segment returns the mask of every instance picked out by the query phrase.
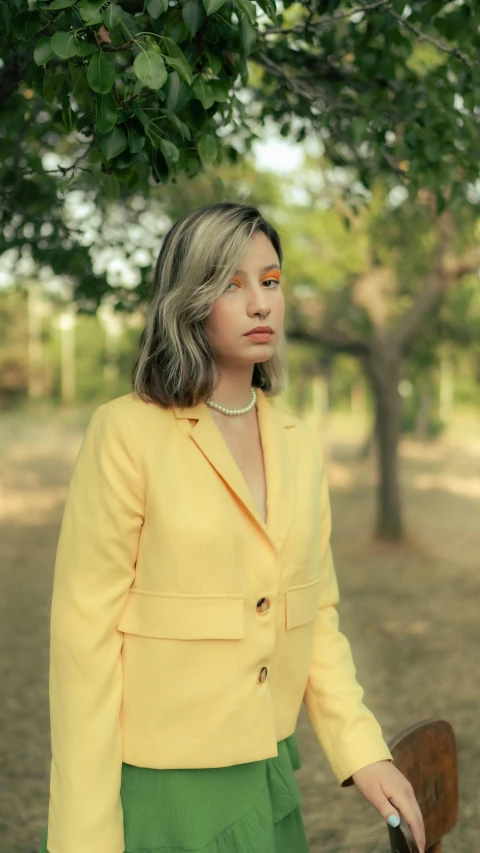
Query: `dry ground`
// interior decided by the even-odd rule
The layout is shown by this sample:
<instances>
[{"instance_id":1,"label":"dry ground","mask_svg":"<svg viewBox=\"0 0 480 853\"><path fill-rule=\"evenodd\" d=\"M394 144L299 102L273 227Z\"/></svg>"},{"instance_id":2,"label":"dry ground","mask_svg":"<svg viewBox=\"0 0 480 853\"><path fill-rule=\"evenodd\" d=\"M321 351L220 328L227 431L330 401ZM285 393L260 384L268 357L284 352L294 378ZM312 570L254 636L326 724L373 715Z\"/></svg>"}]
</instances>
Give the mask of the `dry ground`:
<instances>
[{"instance_id":1,"label":"dry ground","mask_svg":"<svg viewBox=\"0 0 480 853\"><path fill-rule=\"evenodd\" d=\"M333 541L343 598L341 606L342 625L353 646L360 680L365 687L367 702L381 721L387 738L415 721L436 715L450 719L457 733L461 775L461 810L459 824L444 844L444 853L470 853L480 845L480 734L478 721L480 628L478 614L480 599L480 536L479 513L480 479L480 423L474 421L432 445L405 440L402 447L402 483L409 544L398 548L371 545L375 475L372 461L357 458L365 425L340 415L331 420L324 437L329 469L334 523ZM28 413L2 415L0 422L0 672L3 696L0 707L0 853L32 853L38 849L47 818L49 766L48 675L48 629L53 562L66 487L89 411L55 413L37 408ZM386 826L355 789L339 789L328 768L302 708L297 732L303 765L297 776L303 797L302 808L312 853L379 853L388 849Z\"/></svg>"}]
</instances>

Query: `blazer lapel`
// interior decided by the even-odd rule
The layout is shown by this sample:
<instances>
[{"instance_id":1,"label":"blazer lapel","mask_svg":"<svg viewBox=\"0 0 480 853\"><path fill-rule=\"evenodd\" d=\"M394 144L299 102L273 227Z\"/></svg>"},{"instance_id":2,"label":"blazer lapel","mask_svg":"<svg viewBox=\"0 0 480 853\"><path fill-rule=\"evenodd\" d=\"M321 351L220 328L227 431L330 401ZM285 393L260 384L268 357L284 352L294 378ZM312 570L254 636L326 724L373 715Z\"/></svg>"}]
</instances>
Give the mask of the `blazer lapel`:
<instances>
[{"instance_id":1,"label":"blazer lapel","mask_svg":"<svg viewBox=\"0 0 480 853\"><path fill-rule=\"evenodd\" d=\"M189 435L239 501L241 506L249 515L277 551L281 549L293 520L295 497L294 489L295 479L294 475L297 449L296 420L284 410L273 407L261 389L257 389L257 413L264 458L266 485L267 519L265 524L244 477L214 420L207 405L203 402L195 406L185 408L173 406L177 418L197 421L190 429Z\"/></svg>"}]
</instances>

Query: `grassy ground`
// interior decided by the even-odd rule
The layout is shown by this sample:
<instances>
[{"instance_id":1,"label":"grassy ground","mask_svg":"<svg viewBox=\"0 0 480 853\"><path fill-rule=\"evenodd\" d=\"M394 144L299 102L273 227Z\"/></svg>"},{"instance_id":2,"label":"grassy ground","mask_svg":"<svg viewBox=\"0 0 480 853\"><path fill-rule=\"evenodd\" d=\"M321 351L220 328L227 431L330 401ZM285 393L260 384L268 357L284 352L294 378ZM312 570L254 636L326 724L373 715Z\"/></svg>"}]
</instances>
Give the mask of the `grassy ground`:
<instances>
[{"instance_id":1,"label":"grassy ground","mask_svg":"<svg viewBox=\"0 0 480 853\"><path fill-rule=\"evenodd\" d=\"M480 627L478 608L480 599L478 498L480 494L480 433L477 422L460 422L454 431L433 444L404 440L401 451L402 486L408 539L400 548L375 545L371 540L375 501L375 468L372 460L357 457L366 425L345 416L332 417L324 436L331 488L334 525L333 542L342 593L341 624L352 643L360 680L365 688L367 702L379 718L387 738L414 722L436 715L452 721L458 738L461 780L461 808L458 826L444 843L444 853L472 853L478 840L480 741L477 722ZM49 765L48 676L48 630L53 562L66 487L89 411L50 413L47 408L24 415L3 415L0 424L0 644L0 672L4 692L0 712L0 853L32 853L38 848L47 820ZM385 824L354 789L339 789L321 753L303 708L297 731L303 765L297 775L303 798L302 808L312 853L378 853L389 849Z\"/></svg>"}]
</instances>

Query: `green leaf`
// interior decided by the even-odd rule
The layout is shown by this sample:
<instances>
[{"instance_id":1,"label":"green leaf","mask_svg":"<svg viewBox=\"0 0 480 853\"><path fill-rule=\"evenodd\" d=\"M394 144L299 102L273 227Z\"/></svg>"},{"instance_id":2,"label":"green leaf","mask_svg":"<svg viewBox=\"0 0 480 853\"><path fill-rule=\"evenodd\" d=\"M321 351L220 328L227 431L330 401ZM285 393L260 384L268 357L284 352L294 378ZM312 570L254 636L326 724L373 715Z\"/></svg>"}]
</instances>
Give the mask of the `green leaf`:
<instances>
[{"instance_id":1,"label":"green leaf","mask_svg":"<svg viewBox=\"0 0 480 853\"><path fill-rule=\"evenodd\" d=\"M103 4L103 0L82 0L82 1L77 8L80 13L82 20L91 23L101 22L101 17L98 13Z\"/></svg>"},{"instance_id":2,"label":"green leaf","mask_svg":"<svg viewBox=\"0 0 480 853\"><path fill-rule=\"evenodd\" d=\"M74 95L77 101L84 95L91 91L88 83L86 69L82 66L75 65L77 66L70 68L70 75L72 83L71 90L71 94Z\"/></svg>"},{"instance_id":3,"label":"green leaf","mask_svg":"<svg viewBox=\"0 0 480 853\"><path fill-rule=\"evenodd\" d=\"M218 75L220 72L222 67L222 63L220 57L210 51L206 51L206 55L211 69L214 75Z\"/></svg>"},{"instance_id":4,"label":"green leaf","mask_svg":"<svg viewBox=\"0 0 480 853\"><path fill-rule=\"evenodd\" d=\"M37 43L34 50L34 60L37 65L44 65L55 55L52 50L50 37L42 37Z\"/></svg>"},{"instance_id":5,"label":"green leaf","mask_svg":"<svg viewBox=\"0 0 480 853\"><path fill-rule=\"evenodd\" d=\"M364 116L359 116L352 119L351 126L351 132L355 143L358 144L365 141L368 131L368 121Z\"/></svg>"},{"instance_id":6,"label":"green leaf","mask_svg":"<svg viewBox=\"0 0 480 853\"><path fill-rule=\"evenodd\" d=\"M187 173L190 178L194 177L200 172L201 168L201 161L196 157L191 156L187 163Z\"/></svg>"},{"instance_id":7,"label":"green leaf","mask_svg":"<svg viewBox=\"0 0 480 853\"><path fill-rule=\"evenodd\" d=\"M76 34L73 32L56 31L51 39L51 43L52 49L57 56L64 59L77 55L77 43Z\"/></svg>"},{"instance_id":8,"label":"green leaf","mask_svg":"<svg viewBox=\"0 0 480 853\"><path fill-rule=\"evenodd\" d=\"M43 67L36 65L33 60L30 64L30 70L32 85L33 90L38 97L43 98L43 84L45 75L45 71Z\"/></svg>"},{"instance_id":9,"label":"green leaf","mask_svg":"<svg viewBox=\"0 0 480 853\"><path fill-rule=\"evenodd\" d=\"M167 81L165 85L166 100L165 103L168 110L175 113L180 111L190 98L191 94L191 88L183 81L179 77L176 70L168 75Z\"/></svg>"},{"instance_id":10,"label":"green leaf","mask_svg":"<svg viewBox=\"0 0 480 853\"><path fill-rule=\"evenodd\" d=\"M77 42L77 56L85 57L93 54L98 51L98 45L91 43L87 41L83 41L79 39Z\"/></svg>"},{"instance_id":11,"label":"green leaf","mask_svg":"<svg viewBox=\"0 0 480 853\"><path fill-rule=\"evenodd\" d=\"M145 144L145 136L141 134L130 124L128 124L127 127L128 145L129 149L132 154L136 154L142 150Z\"/></svg>"},{"instance_id":12,"label":"green leaf","mask_svg":"<svg viewBox=\"0 0 480 853\"><path fill-rule=\"evenodd\" d=\"M267 14L271 21L278 25L279 23L279 16L277 12L275 0L257 0L258 4L263 11Z\"/></svg>"},{"instance_id":13,"label":"green leaf","mask_svg":"<svg viewBox=\"0 0 480 853\"><path fill-rule=\"evenodd\" d=\"M90 61L87 72L87 79L92 89L99 94L105 94L110 91L114 83L116 74L116 69L113 61L99 50Z\"/></svg>"},{"instance_id":14,"label":"green leaf","mask_svg":"<svg viewBox=\"0 0 480 853\"><path fill-rule=\"evenodd\" d=\"M158 18L163 12L167 11L168 7L168 0L147 0L146 4L146 8L148 13L154 20Z\"/></svg>"},{"instance_id":15,"label":"green leaf","mask_svg":"<svg viewBox=\"0 0 480 853\"><path fill-rule=\"evenodd\" d=\"M116 124L121 124L125 122L131 118L131 110L128 110L124 108L119 108L117 114L116 120Z\"/></svg>"},{"instance_id":16,"label":"green leaf","mask_svg":"<svg viewBox=\"0 0 480 853\"><path fill-rule=\"evenodd\" d=\"M246 58L246 54L242 53L240 56L240 77L242 82L245 87L248 82L248 68Z\"/></svg>"},{"instance_id":17,"label":"green leaf","mask_svg":"<svg viewBox=\"0 0 480 853\"><path fill-rule=\"evenodd\" d=\"M207 16L212 14L218 10L222 6L225 4L226 0L203 0L204 6Z\"/></svg>"},{"instance_id":18,"label":"green leaf","mask_svg":"<svg viewBox=\"0 0 480 853\"><path fill-rule=\"evenodd\" d=\"M139 80L138 79L133 87L131 94L131 97L135 99L139 96L142 91L144 87L142 81Z\"/></svg>"},{"instance_id":19,"label":"green leaf","mask_svg":"<svg viewBox=\"0 0 480 853\"><path fill-rule=\"evenodd\" d=\"M179 120L177 116L170 112L166 113L167 118L170 122L181 135L185 138L190 141L191 139L191 132L188 126L183 122Z\"/></svg>"},{"instance_id":20,"label":"green leaf","mask_svg":"<svg viewBox=\"0 0 480 853\"><path fill-rule=\"evenodd\" d=\"M139 101L133 100L133 108L136 115L139 120L145 128L148 128L150 124L150 119L146 112L142 108L138 102Z\"/></svg>"},{"instance_id":21,"label":"green leaf","mask_svg":"<svg viewBox=\"0 0 480 853\"><path fill-rule=\"evenodd\" d=\"M439 144L436 142L427 142L424 147L424 153L427 160L432 163L437 163L441 158L441 152Z\"/></svg>"},{"instance_id":22,"label":"green leaf","mask_svg":"<svg viewBox=\"0 0 480 853\"><path fill-rule=\"evenodd\" d=\"M13 18L12 23L12 31L17 38L23 41L28 41L35 35L41 24L41 20L38 14L29 11L21 14Z\"/></svg>"},{"instance_id":23,"label":"green leaf","mask_svg":"<svg viewBox=\"0 0 480 853\"><path fill-rule=\"evenodd\" d=\"M61 192L65 192L65 191L73 181L75 177L75 174L73 170L69 177L64 180L60 181L58 184L58 188Z\"/></svg>"},{"instance_id":24,"label":"green leaf","mask_svg":"<svg viewBox=\"0 0 480 853\"><path fill-rule=\"evenodd\" d=\"M107 133L115 126L118 112L117 106L111 92L98 95L96 99L96 125L100 133L105 134Z\"/></svg>"},{"instance_id":25,"label":"green leaf","mask_svg":"<svg viewBox=\"0 0 480 853\"><path fill-rule=\"evenodd\" d=\"M105 157L109 160L111 160L127 148L128 144L127 135L121 127L115 126L112 130L105 134L96 133L98 143L101 150Z\"/></svg>"},{"instance_id":26,"label":"green leaf","mask_svg":"<svg viewBox=\"0 0 480 853\"><path fill-rule=\"evenodd\" d=\"M117 171L118 170L122 171L130 168L132 164L139 163L144 163L149 161L147 153L143 150L136 154L133 154L127 150L118 157L115 161L115 167L118 178L122 177Z\"/></svg>"},{"instance_id":27,"label":"green leaf","mask_svg":"<svg viewBox=\"0 0 480 853\"><path fill-rule=\"evenodd\" d=\"M167 164L163 155L154 148L151 148L151 163L154 180L158 183L167 184L170 178Z\"/></svg>"},{"instance_id":28,"label":"green leaf","mask_svg":"<svg viewBox=\"0 0 480 853\"><path fill-rule=\"evenodd\" d=\"M115 168L118 177L118 171L122 171L124 169L129 168L136 156L136 155L131 154L128 148L118 156L115 160Z\"/></svg>"},{"instance_id":29,"label":"green leaf","mask_svg":"<svg viewBox=\"0 0 480 853\"><path fill-rule=\"evenodd\" d=\"M153 36L147 35L145 39L145 50L150 50L159 54L162 55L162 51L158 42Z\"/></svg>"},{"instance_id":30,"label":"green leaf","mask_svg":"<svg viewBox=\"0 0 480 853\"><path fill-rule=\"evenodd\" d=\"M210 90L208 85L203 78L198 77L194 83L192 89L194 95L196 99L200 100L205 110L212 106L215 100L213 94Z\"/></svg>"},{"instance_id":31,"label":"green leaf","mask_svg":"<svg viewBox=\"0 0 480 853\"><path fill-rule=\"evenodd\" d=\"M164 37L163 42L164 49L169 56L165 55L165 61L179 73L179 75L191 85L193 73L189 63L180 47L169 37Z\"/></svg>"},{"instance_id":32,"label":"green leaf","mask_svg":"<svg viewBox=\"0 0 480 853\"><path fill-rule=\"evenodd\" d=\"M241 27L244 55L247 56L251 53L256 42L257 36L257 31L250 21L246 14L242 14Z\"/></svg>"},{"instance_id":33,"label":"green leaf","mask_svg":"<svg viewBox=\"0 0 480 853\"><path fill-rule=\"evenodd\" d=\"M179 151L177 147L171 141L163 139L159 139L157 146L160 150L164 156L167 163L174 163L178 160L179 156Z\"/></svg>"},{"instance_id":34,"label":"green leaf","mask_svg":"<svg viewBox=\"0 0 480 853\"><path fill-rule=\"evenodd\" d=\"M48 6L48 10L63 9L73 5L77 0L53 0Z\"/></svg>"},{"instance_id":35,"label":"green leaf","mask_svg":"<svg viewBox=\"0 0 480 853\"><path fill-rule=\"evenodd\" d=\"M182 9L182 16L190 35L194 36L200 27L205 17L205 10L201 1L202 0L186 0Z\"/></svg>"},{"instance_id":36,"label":"green leaf","mask_svg":"<svg viewBox=\"0 0 480 853\"><path fill-rule=\"evenodd\" d=\"M190 66L195 65L198 59L198 48L194 40L190 40L190 42L185 48L184 55L187 62Z\"/></svg>"},{"instance_id":37,"label":"green leaf","mask_svg":"<svg viewBox=\"0 0 480 853\"><path fill-rule=\"evenodd\" d=\"M171 57L165 56L165 61L178 72L179 76L183 79L190 85L192 84L192 70L185 60L180 59L175 57Z\"/></svg>"},{"instance_id":38,"label":"green leaf","mask_svg":"<svg viewBox=\"0 0 480 853\"><path fill-rule=\"evenodd\" d=\"M181 43L190 37L188 29L184 21L181 17L177 17L173 18L171 13L168 17L168 32L171 39L176 43Z\"/></svg>"},{"instance_id":39,"label":"green leaf","mask_svg":"<svg viewBox=\"0 0 480 853\"><path fill-rule=\"evenodd\" d=\"M64 105L62 109L62 120L64 124L68 131L70 131L73 129L75 120L75 115L72 110L69 99L67 101Z\"/></svg>"},{"instance_id":40,"label":"green leaf","mask_svg":"<svg viewBox=\"0 0 480 853\"><path fill-rule=\"evenodd\" d=\"M200 158L204 163L213 161L216 158L218 149L216 138L212 135L208 134L201 137L198 146L198 151Z\"/></svg>"},{"instance_id":41,"label":"green leaf","mask_svg":"<svg viewBox=\"0 0 480 853\"><path fill-rule=\"evenodd\" d=\"M102 178L102 183L106 193L108 197L115 200L119 198L120 194L120 187L118 179L116 175L112 173L103 173Z\"/></svg>"},{"instance_id":42,"label":"green leaf","mask_svg":"<svg viewBox=\"0 0 480 853\"><path fill-rule=\"evenodd\" d=\"M153 51L149 50L138 54L134 61L133 66L136 76L144 85L153 90L161 88L167 79L167 73L163 59L160 55Z\"/></svg>"},{"instance_id":43,"label":"green leaf","mask_svg":"<svg viewBox=\"0 0 480 853\"><path fill-rule=\"evenodd\" d=\"M172 38L165 36L163 39L163 43L164 51L171 57L175 58L179 58L185 61L185 56L182 50L176 43Z\"/></svg>"},{"instance_id":44,"label":"green leaf","mask_svg":"<svg viewBox=\"0 0 480 853\"><path fill-rule=\"evenodd\" d=\"M210 80L209 83L209 88L213 95L215 102L225 102L228 100L229 92L229 88L228 84L223 82L219 80Z\"/></svg>"},{"instance_id":45,"label":"green leaf","mask_svg":"<svg viewBox=\"0 0 480 853\"><path fill-rule=\"evenodd\" d=\"M0 3L0 21L3 17L3 27L7 35L11 34L12 28L12 21L10 9L6 3Z\"/></svg>"},{"instance_id":46,"label":"green leaf","mask_svg":"<svg viewBox=\"0 0 480 853\"><path fill-rule=\"evenodd\" d=\"M108 29L110 31L114 29L119 25L123 18L123 10L120 5L113 3L103 12L102 18L105 25Z\"/></svg>"},{"instance_id":47,"label":"green leaf","mask_svg":"<svg viewBox=\"0 0 480 853\"><path fill-rule=\"evenodd\" d=\"M246 14L249 20L252 25L256 22L256 8L254 3L250 0L234 0L234 5L236 5L242 12Z\"/></svg>"},{"instance_id":48,"label":"green leaf","mask_svg":"<svg viewBox=\"0 0 480 853\"><path fill-rule=\"evenodd\" d=\"M66 78L65 74L61 73L56 73L54 74L46 75L43 84L43 97L47 103L52 104L56 98L62 85Z\"/></svg>"},{"instance_id":49,"label":"green leaf","mask_svg":"<svg viewBox=\"0 0 480 853\"><path fill-rule=\"evenodd\" d=\"M131 163L127 168L121 170L117 176L119 181L128 182L136 172L135 163ZM117 168L117 160L115 165Z\"/></svg>"}]
</instances>

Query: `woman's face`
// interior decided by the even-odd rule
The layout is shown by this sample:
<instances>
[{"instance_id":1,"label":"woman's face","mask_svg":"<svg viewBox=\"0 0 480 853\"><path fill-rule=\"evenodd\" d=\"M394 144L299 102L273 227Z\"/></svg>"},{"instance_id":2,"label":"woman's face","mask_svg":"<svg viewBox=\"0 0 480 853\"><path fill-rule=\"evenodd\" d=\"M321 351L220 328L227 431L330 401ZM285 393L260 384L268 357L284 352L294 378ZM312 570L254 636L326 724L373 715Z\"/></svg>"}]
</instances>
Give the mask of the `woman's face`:
<instances>
[{"instance_id":1,"label":"woman's face","mask_svg":"<svg viewBox=\"0 0 480 853\"><path fill-rule=\"evenodd\" d=\"M216 300L204 324L205 331L217 355L220 364L233 366L250 365L268 360L272 355L279 340L283 326L284 314L284 298L281 288L281 273L278 256L271 242L263 232L256 232L250 239L247 249L240 260L237 272L227 284L223 293ZM264 340L257 339L247 334L255 326L269 326L273 333Z\"/></svg>"}]
</instances>

